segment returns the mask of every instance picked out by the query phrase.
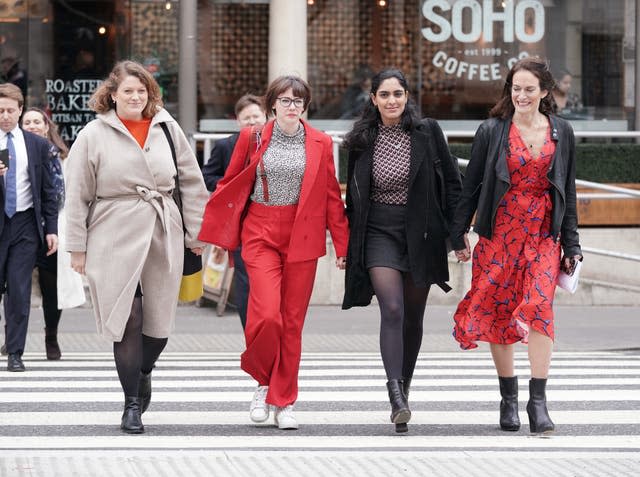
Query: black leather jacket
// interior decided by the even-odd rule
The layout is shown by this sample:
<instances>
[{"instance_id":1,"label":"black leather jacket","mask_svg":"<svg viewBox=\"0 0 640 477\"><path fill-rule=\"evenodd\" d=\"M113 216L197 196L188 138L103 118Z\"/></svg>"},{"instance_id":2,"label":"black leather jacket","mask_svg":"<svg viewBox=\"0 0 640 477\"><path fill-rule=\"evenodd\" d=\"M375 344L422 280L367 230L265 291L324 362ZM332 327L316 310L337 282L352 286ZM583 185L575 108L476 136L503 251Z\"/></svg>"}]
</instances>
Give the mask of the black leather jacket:
<instances>
[{"instance_id":1,"label":"black leather jacket","mask_svg":"<svg viewBox=\"0 0 640 477\"><path fill-rule=\"evenodd\" d=\"M451 228L451 239L454 250L461 250L465 248L463 236L468 230L474 213L477 213L473 229L478 235L490 239L494 230L496 212L499 204L510 187L510 176L506 159L508 148L508 137L511 119L490 118L482 123L475 135L471 151L471 158L465 174L462 192ZM560 241L566 256L582 255L577 228L578 223L576 205L575 170L575 139L571 125L566 121L551 114L550 119L552 140L556 142L556 149L547 176L551 185L552 213L551 233L556 241Z\"/></svg>"}]
</instances>

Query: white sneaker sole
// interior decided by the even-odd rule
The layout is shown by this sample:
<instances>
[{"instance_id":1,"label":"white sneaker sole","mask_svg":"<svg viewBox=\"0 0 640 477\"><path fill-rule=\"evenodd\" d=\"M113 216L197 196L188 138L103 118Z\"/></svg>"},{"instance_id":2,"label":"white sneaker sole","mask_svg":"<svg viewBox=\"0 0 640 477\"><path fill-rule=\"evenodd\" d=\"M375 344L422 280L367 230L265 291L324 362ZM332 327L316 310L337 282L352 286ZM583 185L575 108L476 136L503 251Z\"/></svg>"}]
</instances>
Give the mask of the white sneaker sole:
<instances>
[{"instance_id":1,"label":"white sneaker sole","mask_svg":"<svg viewBox=\"0 0 640 477\"><path fill-rule=\"evenodd\" d=\"M276 424L280 430L296 430L300 427L299 426L297 422L291 422L287 423L285 422L281 423L276 420Z\"/></svg>"}]
</instances>

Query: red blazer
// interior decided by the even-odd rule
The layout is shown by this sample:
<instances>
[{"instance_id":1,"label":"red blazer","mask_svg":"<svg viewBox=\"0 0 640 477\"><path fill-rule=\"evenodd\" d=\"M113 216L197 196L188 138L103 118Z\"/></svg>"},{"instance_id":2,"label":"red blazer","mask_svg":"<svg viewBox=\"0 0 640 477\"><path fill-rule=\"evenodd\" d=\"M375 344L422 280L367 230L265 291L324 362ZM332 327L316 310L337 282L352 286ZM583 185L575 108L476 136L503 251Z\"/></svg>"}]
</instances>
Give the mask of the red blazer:
<instances>
[{"instance_id":1,"label":"red blazer","mask_svg":"<svg viewBox=\"0 0 640 477\"><path fill-rule=\"evenodd\" d=\"M313 260L326 254L326 229L330 231L337 257L346 257L349 230L339 185L335 175L332 141L329 136L313 128L306 122L302 121L305 131L305 141L306 163L296 215L293 225L288 252L288 261L292 262ZM223 192L230 202L225 210L219 208L213 213L207 208L203 220L203 229L205 229L207 221L226 221L233 208L244 207L242 195L240 191L246 181L255 181L258 162L268 147L272 135L274 124L273 120L267 123L262 130L261 147L251 155L250 163L245 170L244 165L249 145L250 127L245 128L241 131L228 167L223 178L218 183L215 194ZM237 175L241 175L246 179L237 180L229 184Z\"/></svg>"}]
</instances>

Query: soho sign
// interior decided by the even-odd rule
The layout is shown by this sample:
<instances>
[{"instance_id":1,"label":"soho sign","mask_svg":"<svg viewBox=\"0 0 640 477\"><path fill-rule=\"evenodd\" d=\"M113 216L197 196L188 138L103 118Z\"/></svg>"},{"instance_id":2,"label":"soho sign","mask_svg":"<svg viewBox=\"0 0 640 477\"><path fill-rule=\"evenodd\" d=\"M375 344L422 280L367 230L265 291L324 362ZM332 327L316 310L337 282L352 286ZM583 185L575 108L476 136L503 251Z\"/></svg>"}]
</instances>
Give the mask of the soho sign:
<instances>
[{"instance_id":1,"label":"soho sign","mask_svg":"<svg viewBox=\"0 0 640 477\"><path fill-rule=\"evenodd\" d=\"M504 43L512 43L516 40L525 43L536 43L544 37L545 29L545 10L540 0L522 0L516 3L512 0L503 1L504 8L500 11L494 11L494 0L483 0L482 4L476 0L459 0L452 3L446 0L425 0L422 11L424 17L438 27L436 32L432 27L423 28L422 33L425 38L434 43L442 43L452 38L461 43L474 43L481 39L487 43L494 41L494 25L501 22L503 33L502 39ZM483 81L501 79L499 63L487 64L470 64L449 56L443 51L438 51L434 56L432 63L446 72L460 77L477 78ZM501 56L503 52L498 48L464 49L465 56ZM533 28L527 31L525 20L528 10L532 10ZM471 20L467 31L463 31L463 16L467 9ZM509 67L521 57L529 55L523 52L508 59L507 66ZM443 15L450 11L450 21ZM437 8L442 13L436 13Z\"/></svg>"}]
</instances>

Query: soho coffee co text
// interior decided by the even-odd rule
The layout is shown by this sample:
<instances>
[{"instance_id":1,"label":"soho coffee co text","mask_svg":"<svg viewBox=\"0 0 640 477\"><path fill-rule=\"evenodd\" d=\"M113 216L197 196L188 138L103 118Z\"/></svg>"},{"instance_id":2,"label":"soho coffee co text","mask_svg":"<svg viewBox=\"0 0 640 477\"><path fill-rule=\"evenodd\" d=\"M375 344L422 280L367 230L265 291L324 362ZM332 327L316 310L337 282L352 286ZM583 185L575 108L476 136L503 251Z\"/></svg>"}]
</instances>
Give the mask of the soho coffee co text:
<instances>
[{"instance_id":1,"label":"soho coffee co text","mask_svg":"<svg viewBox=\"0 0 640 477\"><path fill-rule=\"evenodd\" d=\"M545 35L545 13L543 3L535 0L522 0L516 5L513 0L504 0L502 10L494 9L494 0L483 0L482 4L476 0L457 0L452 6L448 0L428 0L423 3L422 10L423 16L438 28L426 27L421 30L423 37L433 43L444 43L452 38L465 46L456 50L465 57L506 57L506 63L475 63L464 61L441 49L433 55L432 64L447 74L471 80L489 81L502 80L502 65L509 69L516 61L530 55L526 50L516 52L511 49L485 46L494 41L494 25L502 24L503 44L514 44L516 40L521 43L533 44L539 42ZM532 28L527 28L526 17L529 12L533 21ZM464 31L463 18L466 9L468 13L467 31ZM482 40L483 48L476 48L467 46Z\"/></svg>"}]
</instances>

